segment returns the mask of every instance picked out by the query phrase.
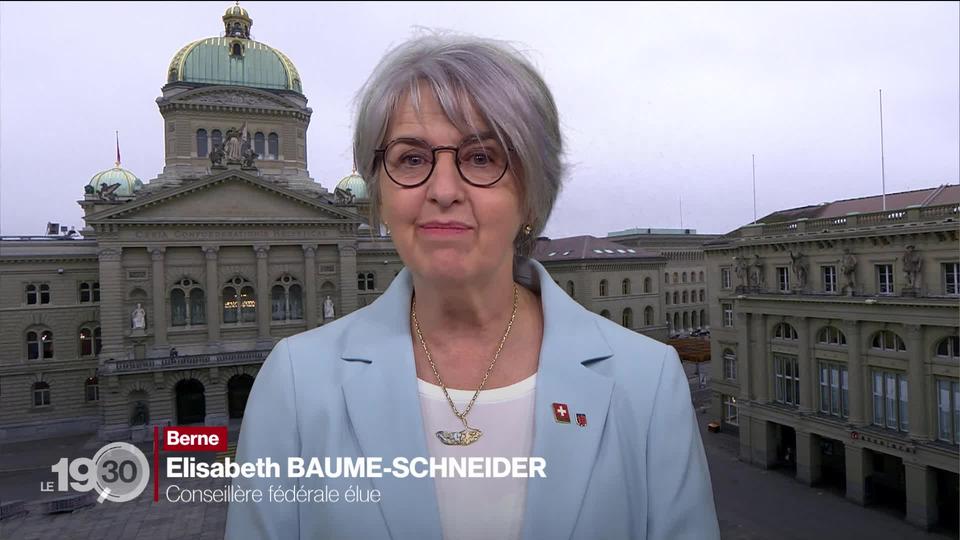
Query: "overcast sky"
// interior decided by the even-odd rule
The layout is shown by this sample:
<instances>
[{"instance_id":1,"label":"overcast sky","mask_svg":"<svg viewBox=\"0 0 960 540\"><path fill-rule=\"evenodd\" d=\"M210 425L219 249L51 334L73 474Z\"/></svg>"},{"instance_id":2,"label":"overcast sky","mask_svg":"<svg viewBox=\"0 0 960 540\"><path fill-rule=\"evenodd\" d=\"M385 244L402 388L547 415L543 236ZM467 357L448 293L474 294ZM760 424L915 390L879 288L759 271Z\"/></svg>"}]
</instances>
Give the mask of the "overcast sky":
<instances>
[{"instance_id":1,"label":"overcast sky","mask_svg":"<svg viewBox=\"0 0 960 540\"><path fill-rule=\"evenodd\" d=\"M545 233L551 236L596 235L631 227L680 227L721 234L753 220L750 154L756 154L758 216L786 208L881 192L878 88L882 90L887 193L960 182L960 3L852 3L634 4L614 3L336 4L242 2L252 15L254 38L284 51L298 67L313 114L308 134L309 171L329 191L351 168L351 129L354 95L384 51L414 34L415 25L456 30L513 41L530 55L557 98L572 169ZM0 13L0 234L43 234L48 220L83 227L78 201L91 175L114 165L114 130L120 130L123 165L147 182L163 168L162 122L156 104L170 59L186 42L222 33L221 15L230 2L136 3L3 3Z\"/></svg>"}]
</instances>

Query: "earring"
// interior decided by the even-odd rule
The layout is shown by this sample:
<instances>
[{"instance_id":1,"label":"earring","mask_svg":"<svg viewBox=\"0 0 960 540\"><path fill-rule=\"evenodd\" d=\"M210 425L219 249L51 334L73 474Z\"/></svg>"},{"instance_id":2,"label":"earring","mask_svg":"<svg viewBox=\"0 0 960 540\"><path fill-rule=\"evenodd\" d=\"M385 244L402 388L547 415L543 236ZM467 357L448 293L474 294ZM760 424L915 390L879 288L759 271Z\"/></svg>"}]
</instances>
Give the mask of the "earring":
<instances>
[{"instance_id":1,"label":"earring","mask_svg":"<svg viewBox=\"0 0 960 540\"><path fill-rule=\"evenodd\" d=\"M532 226L528 224L528 225L525 226L523 230L525 235L529 235L528 236L532 233Z\"/></svg>"}]
</instances>

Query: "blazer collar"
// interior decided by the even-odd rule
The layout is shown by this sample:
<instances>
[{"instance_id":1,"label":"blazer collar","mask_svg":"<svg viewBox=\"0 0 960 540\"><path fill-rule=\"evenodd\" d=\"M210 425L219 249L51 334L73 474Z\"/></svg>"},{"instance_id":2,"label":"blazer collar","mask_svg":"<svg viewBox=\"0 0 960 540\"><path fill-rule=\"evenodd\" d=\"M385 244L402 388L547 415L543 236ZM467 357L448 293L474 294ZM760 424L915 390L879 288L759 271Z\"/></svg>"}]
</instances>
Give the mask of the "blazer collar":
<instances>
[{"instance_id":1,"label":"blazer collar","mask_svg":"<svg viewBox=\"0 0 960 540\"><path fill-rule=\"evenodd\" d=\"M610 357L613 353L597 326L595 318L561 289L542 265L535 260L517 257L514 269L515 280L540 294L544 318L544 331L540 354L535 403L533 455L545 458L547 477L528 480L523 537L528 538L568 538L572 533L593 466L612 393L613 380L585 367L585 363ZM342 385L348 413L365 456L381 457L387 467L394 457L428 456L418 395L409 315L412 292L412 275L404 268L376 301L356 313L345 332L341 357L346 361L360 361L369 365ZM441 538L441 531L435 490L432 480L399 479L387 475L373 481L382 490L381 509L393 538ZM562 403L570 409L570 424L556 422L552 403ZM579 427L574 414L586 414L587 426Z\"/></svg>"}]
</instances>

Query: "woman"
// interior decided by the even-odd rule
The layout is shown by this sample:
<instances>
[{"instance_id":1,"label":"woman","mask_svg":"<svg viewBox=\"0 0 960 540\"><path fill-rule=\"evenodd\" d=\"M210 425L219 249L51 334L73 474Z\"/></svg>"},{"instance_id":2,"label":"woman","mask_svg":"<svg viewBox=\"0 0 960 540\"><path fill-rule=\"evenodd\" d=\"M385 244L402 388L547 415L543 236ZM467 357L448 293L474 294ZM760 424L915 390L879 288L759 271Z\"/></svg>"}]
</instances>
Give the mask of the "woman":
<instances>
[{"instance_id":1,"label":"woman","mask_svg":"<svg viewBox=\"0 0 960 540\"><path fill-rule=\"evenodd\" d=\"M558 114L550 92L530 63L505 44L483 39L430 35L402 44L383 59L361 93L354 144L355 160L369 187L376 220L387 227L405 268L376 302L339 320L279 342L261 369L246 409L237 456L241 462L268 457L284 465L289 457L379 457L387 467L398 457L543 457L546 476L491 478L424 477L236 479L235 486L267 492L273 484L286 488L378 491L380 502L267 502L230 505L227 538L529 538L719 538L710 480L685 376L675 350L586 311L559 288L540 264L528 258L556 199L563 170Z\"/></svg>"}]
</instances>

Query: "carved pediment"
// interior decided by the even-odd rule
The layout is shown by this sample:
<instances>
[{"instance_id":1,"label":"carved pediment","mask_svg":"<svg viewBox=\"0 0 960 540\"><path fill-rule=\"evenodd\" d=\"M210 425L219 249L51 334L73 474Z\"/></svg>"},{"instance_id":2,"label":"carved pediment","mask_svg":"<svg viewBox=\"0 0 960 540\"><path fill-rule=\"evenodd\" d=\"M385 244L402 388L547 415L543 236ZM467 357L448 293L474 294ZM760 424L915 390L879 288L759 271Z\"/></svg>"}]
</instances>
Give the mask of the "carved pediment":
<instances>
[{"instance_id":1,"label":"carved pediment","mask_svg":"<svg viewBox=\"0 0 960 540\"><path fill-rule=\"evenodd\" d=\"M337 208L323 200L274 186L262 180L241 174L227 174L200 181L192 185L169 191L162 191L143 200L139 199L89 218L91 222L138 223L148 222L163 223L243 223L258 222L262 223L337 222L345 223L362 221L362 217L345 209Z\"/></svg>"},{"instance_id":2,"label":"carved pediment","mask_svg":"<svg viewBox=\"0 0 960 540\"><path fill-rule=\"evenodd\" d=\"M172 102L190 104L198 104L222 106L236 106L262 108L297 108L295 105L281 98L268 93L241 89L221 89L211 90L201 89L178 95L171 99Z\"/></svg>"}]
</instances>

